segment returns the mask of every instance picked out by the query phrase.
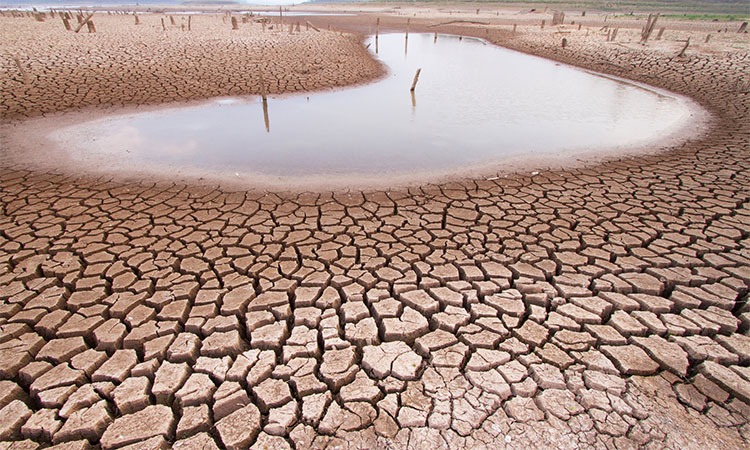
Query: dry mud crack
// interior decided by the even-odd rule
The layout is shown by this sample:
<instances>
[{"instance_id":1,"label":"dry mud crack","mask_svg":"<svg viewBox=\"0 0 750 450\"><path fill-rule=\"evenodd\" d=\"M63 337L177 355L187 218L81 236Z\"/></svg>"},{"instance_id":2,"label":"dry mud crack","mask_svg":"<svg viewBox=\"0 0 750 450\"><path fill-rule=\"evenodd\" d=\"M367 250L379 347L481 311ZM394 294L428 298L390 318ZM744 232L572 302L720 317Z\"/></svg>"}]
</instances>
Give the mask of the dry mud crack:
<instances>
[{"instance_id":1,"label":"dry mud crack","mask_svg":"<svg viewBox=\"0 0 750 450\"><path fill-rule=\"evenodd\" d=\"M202 187L115 182L4 165L0 174L0 441L0 448L361 448L744 448L750 439L750 307L747 303L750 283L750 166L747 93L739 82L750 67L747 54L691 55L682 58L593 44L560 49L549 36L511 38L500 33L491 38L512 47L662 86L695 98L718 117L709 135L658 155L608 162L591 168L431 185L399 192L291 193L230 192ZM34 114L39 104L3 90L4 117ZM468 27L461 33L484 33Z\"/></svg>"}]
</instances>

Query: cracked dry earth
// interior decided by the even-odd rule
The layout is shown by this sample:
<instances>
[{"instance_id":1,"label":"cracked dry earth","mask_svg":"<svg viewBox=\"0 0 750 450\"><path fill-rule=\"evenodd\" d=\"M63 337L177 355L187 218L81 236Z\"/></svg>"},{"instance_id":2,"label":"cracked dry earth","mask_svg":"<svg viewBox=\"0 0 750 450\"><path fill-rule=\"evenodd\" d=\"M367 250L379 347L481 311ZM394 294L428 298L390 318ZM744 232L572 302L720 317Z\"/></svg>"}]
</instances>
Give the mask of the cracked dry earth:
<instances>
[{"instance_id":1,"label":"cracked dry earth","mask_svg":"<svg viewBox=\"0 0 750 450\"><path fill-rule=\"evenodd\" d=\"M6 167L0 173L0 425L0 448L261 448L692 448L745 448L750 438L749 236L750 212L747 95L730 83L748 72L748 56L692 54L682 59L598 46L563 51L529 39L523 46L542 55L590 67L605 57L630 71L629 75L693 96L716 115L717 123L707 137L657 155L607 162L591 168L432 185L402 191L319 194L281 194L121 182Z\"/></svg>"}]
</instances>

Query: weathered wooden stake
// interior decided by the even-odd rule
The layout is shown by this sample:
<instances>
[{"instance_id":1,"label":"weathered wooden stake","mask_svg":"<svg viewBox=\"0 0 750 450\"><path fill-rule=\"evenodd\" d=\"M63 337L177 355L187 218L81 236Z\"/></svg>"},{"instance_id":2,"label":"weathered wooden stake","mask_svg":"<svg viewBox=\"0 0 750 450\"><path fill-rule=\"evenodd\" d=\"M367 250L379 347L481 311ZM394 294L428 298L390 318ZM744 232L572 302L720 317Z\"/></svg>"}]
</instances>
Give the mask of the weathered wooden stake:
<instances>
[{"instance_id":1,"label":"weathered wooden stake","mask_svg":"<svg viewBox=\"0 0 750 450\"><path fill-rule=\"evenodd\" d=\"M562 48L566 48L568 43L567 38L563 38L562 41Z\"/></svg>"},{"instance_id":2,"label":"weathered wooden stake","mask_svg":"<svg viewBox=\"0 0 750 450\"><path fill-rule=\"evenodd\" d=\"M139 25L140 23L139 16L136 14L134 14L135 20L135 25Z\"/></svg>"},{"instance_id":3,"label":"weathered wooden stake","mask_svg":"<svg viewBox=\"0 0 750 450\"><path fill-rule=\"evenodd\" d=\"M654 30L655 26L660 14L658 12L654 15L649 14L648 20L646 25L642 33L641 44L645 44Z\"/></svg>"},{"instance_id":4,"label":"weathered wooden stake","mask_svg":"<svg viewBox=\"0 0 750 450\"><path fill-rule=\"evenodd\" d=\"M711 37L711 34L707 34L705 40L704 44L705 43L708 43Z\"/></svg>"},{"instance_id":5,"label":"weathered wooden stake","mask_svg":"<svg viewBox=\"0 0 750 450\"><path fill-rule=\"evenodd\" d=\"M320 32L320 30L311 23L308 21L306 21L307 25L312 28L317 32Z\"/></svg>"},{"instance_id":6,"label":"weathered wooden stake","mask_svg":"<svg viewBox=\"0 0 750 450\"><path fill-rule=\"evenodd\" d=\"M677 57L681 57L685 55L684 54L689 45L690 41L690 38L688 38L684 46L681 50L677 55Z\"/></svg>"},{"instance_id":7,"label":"weathered wooden stake","mask_svg":"<svg viewBox=\"0 0 750 450\"><path fill-rule=\"evenodd\" d=\"M164 32L165 30L166 32L166 27L165 25L164 18L161 18L161 24Z\"/></svg>"},{"instance_id":8,"label":"weathered wooden stake","mask_svg":"<svg viewBox=\"0 0 750 450\"><path fill-rule=\"evenodd\" d=\"M191 31L191 18L193 17L189 16L188 17L188 31Z\"/></svg>"},{"instance_id":9,"label":"weathered wooden stake","mask_svg":"<svg viewBox=\"0 0 750 450\"><path fill-rule=\"evenodd\" d=\"M655 39L656 40L661 40L662 37L664 32L665 32L665 27L661 27Z\"/></svg>"},{"instance_id":10,"label":"weathered wooden stake","mask_svg":"<svg viewBox=\"0 0 750 450\"><path fill-rule=\"evenodd\" d=\"M544 29L545 25L545 22L547 21L543 20L542 19L541 25L541 29Z\"/></svg>"},{"instance_id":11,"label":"weathered wooden stake","mask_svg":"<svg viewBox=\"0 0 750 450\"><path fill-rule=\"evenodd\" d=\"M380 18L377 18L376 21L376 31L375 36L377 40L379 33L379 28Z\"/></svg>"},{"instance_id":12,"label":"weathered wooden stake","mask_svg":"<svg viewBox=\"0 0 750 450\"><path fill-rule=\"evenodd\" d=\"M299 33L301 31L300 28L300 23L298 22L296 22L296 26L295 31Z\"/></svg>"},{"instance_id":13,"label":"weathered wooden stake","mask_svg":"<svg viewBox=\"0 0 750 450\"><path fill-rule=\"evenodd\" d=\"M612 33L611 39L614 43L615 40L619 29L617 28L615 28Z\"/></svg>"},{"instance_id":14,"label":"weathered wooden stake","mask_svg":"<svg viewBox=\"0 0 750 450\"><path fill-rule=\"evenodd\" d=\"M75 33L78 33L84 25L89 22L88 21L93 17L94 13L90 13L78 26L75 31Z\"/></svg>"},{"instance_id":15,"label":"weathered wooden stake","mask_svg":"<svg viewBox=\"0 0 750 450\"><path fill-rule=\"evenodd\" d=\"M279 15L280 21L280 25L283 25L283 19L282 8L280 5L279 10Z\"/></svg>"},{"instance_id":16,"label":"weathered wooden stake","mask_svg":"<svg viewBox=\"0 0 750 450\"><path fill-rule=\"evenodd\" d=\"M62 17L62 19L64 26L67 31L71 31L71 27L69 21L66 17Z\"/></svg>"},{"instance_id":17,"label":"weathered wooden stake","mask_svg":"<svg viewBox=\"0 0 750 450\"><path fill-rule=\"evenodd\" d=\"M747 31L748 26L748 22L743 22L737 32L738 33L743 33Z\"/></svg>"},{"instance_id":18,"label":"weathered wooden stake","mask_svg":"<svg viewBox=\"0 0 750 450\"><path fill-rule=\"evenodd\" d=\"M437 32L434 33L434 38L433 43L436 43L438 36Z\"/></svg>"},{"instance_id":19,"label":"weathered wooden stake","mask_svg":"<svg viewBox=\"0 0 750 450\"><path fill-rule=\"evenodd\" d=\"M407 17L406 32L405 34L407 39L408 39L409 29L410 19L408 18Z\"/></svg>"},{"instance_id":20,"label":"weathered wooden stake","mask_svg":"<svg viewBox=\"0 0 750 450\"><path fill-rule=\"evenodd\" d=\"M91 33L95 33L96 31L95 27L94 22L90 20L87 23L88 32Z\"/></svg>"},{"instance_id":21,"label":"weathered wooden stake","mask_svg":"<svg viewBox=\"0 0 750 450\"><path fill-rule=\"evenodd\" d=\"M175 21L173 16L169 16L170 21L171 25L176 25Z\"/></svg>"},{"instance_id":22,"label":"weathered wooden stake","mask_svg":"<svg viewBox=\"0 0 750 450\"><path fill-rule=\"evenodd\" d=\"M513 32L515 33L517 30L517 24L514 24L513 27Z\"/></svg>"},{"instance_id":23,"label":"weathered wooden stake","mask_svg":"<svg viewBox=\"0 0 750 450\"><path fill-rule=\"evenodd\" d=\"M239 29L238 24L236 17L233 16L231 19L232 26L232 30L237 30Z\"/></svg>"},{"instance_id":24,"label":"weathered wooden stake","mask_svg":"<svg viewBox=\"0 0 750 450\"><path fill-rule=\"evenodd\" d=\"M416 72L414 77L413 82L410 89L411 92L414 92L421 72L421 68L418 68Z\"/></svg>"}]
</instances>

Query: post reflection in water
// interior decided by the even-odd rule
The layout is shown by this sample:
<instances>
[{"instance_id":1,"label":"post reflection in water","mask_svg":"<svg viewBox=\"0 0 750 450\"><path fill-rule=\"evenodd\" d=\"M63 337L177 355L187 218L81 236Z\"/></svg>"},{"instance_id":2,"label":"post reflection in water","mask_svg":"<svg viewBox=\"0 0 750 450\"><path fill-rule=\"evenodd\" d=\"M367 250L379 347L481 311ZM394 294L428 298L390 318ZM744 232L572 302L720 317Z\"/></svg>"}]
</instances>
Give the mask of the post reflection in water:
<instances>
[{"instance_id":1,"label":"post reflection in water","mask_svg":"<svg viewBox=\"0 0 750 450\"><path fill-rule=\"evenodd\" d=\"M270 123L269 119L268 108L267 99L263 99L262 102L262 106L264 117L264 121L267 134L268 133L270 133Z\"/></svg>"}]
</instances>

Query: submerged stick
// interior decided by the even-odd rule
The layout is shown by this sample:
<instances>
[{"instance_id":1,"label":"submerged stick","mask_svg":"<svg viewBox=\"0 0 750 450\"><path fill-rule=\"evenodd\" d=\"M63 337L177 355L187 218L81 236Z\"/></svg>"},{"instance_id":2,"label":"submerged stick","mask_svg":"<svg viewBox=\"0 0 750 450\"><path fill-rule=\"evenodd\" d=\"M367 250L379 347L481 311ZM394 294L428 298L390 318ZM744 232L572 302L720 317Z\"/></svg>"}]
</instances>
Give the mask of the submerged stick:
<instances>
[{"instance_id":1,"label":"submerged stick","mask_svg":"<svg viewBox=\"0 0 750 450\"><path fill-rule=\"evenodd\" d=\"M421 72L421 68L418 68L415 74L412 85L410 89L410 91L414 92Z\"/></svg>"}]
</instances>

